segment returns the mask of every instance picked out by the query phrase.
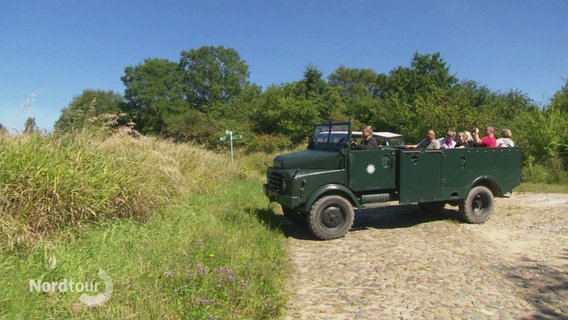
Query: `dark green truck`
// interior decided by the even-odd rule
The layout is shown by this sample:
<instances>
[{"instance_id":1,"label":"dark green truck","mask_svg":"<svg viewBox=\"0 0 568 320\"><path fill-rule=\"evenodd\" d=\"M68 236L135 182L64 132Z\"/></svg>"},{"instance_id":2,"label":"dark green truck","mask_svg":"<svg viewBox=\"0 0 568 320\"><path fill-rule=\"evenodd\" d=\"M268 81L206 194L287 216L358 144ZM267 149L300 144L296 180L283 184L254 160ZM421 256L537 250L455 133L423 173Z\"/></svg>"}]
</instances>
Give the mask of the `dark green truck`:
<instances>
[{"instance_id":1,"label":"dark green truck","mask_svg":"<svg viewBox=\"0 0 568 320\"><path fill-rule=\"evenodd\" d=\"M403 149L400 136L394 135L391 140L388 135L379 139L380 147L374 150L352 150L349 143L354 135L350 123L317 124L307 150L275 157L272 165L267 169L267 182L264 186L265 195L272 201L279 203L286 217L296 224L307 224L315 236L321 239L332 239L344 236L350 229L354 220L354 208L361 209L367 204L397 200L401 204L417 204L424 212L439 212L446 204L455 205L466 222L473 223L482 223L489 219L494 207L494 197L502 197L520 184L521 162L520 148L478 148L437 150Z\"/></svg>"}]
</instances>

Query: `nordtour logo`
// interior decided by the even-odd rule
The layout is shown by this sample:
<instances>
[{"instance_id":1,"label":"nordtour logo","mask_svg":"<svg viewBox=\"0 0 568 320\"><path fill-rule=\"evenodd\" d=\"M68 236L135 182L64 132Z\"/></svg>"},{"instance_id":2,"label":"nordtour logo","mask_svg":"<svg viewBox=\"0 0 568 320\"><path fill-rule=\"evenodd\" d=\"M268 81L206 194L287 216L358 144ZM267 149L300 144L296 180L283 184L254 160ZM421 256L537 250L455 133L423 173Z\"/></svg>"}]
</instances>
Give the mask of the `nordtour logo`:
<instances>
[{"instance_id":1,"label":"nordtour logo","mask_svg":"<svg viewBox=\"0 0 568 320\"><path fill-rule=\"evenodd\" d=\"M108 301L109 301L113 293L113 283L111 278L105 270L100 269L98 273L99 277L104 281L104 291L98 294L93 294L102 290L101 282L81 282L70 279L65 279L55 282L47 282L40 279L36 280L29 280L29 288L30 292L41 292L46 293L55 292L66 293L71 292L82 293L79 299L83 303L90 307L94 307L102 305Z\"/></svg>"}]
</instances>

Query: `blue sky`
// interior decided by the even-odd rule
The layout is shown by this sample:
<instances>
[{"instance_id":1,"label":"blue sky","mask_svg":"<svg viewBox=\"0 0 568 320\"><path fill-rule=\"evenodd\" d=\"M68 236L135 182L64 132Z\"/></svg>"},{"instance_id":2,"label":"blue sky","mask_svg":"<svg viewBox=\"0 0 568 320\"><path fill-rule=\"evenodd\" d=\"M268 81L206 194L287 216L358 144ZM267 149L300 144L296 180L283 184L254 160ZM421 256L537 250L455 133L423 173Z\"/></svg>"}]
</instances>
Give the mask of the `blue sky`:
<instances>
[{"instance_id":1,"label":"blue sky","mask_svg":"<svg viewBox=\"0 0 568 320\"><path fill-rule=\"evenodd\" d=\"M399 66L409 66L414 52L427 53L439 52L459 80L474 80L494 91L520 90L541 105L547 104L554 93L559 90L568 78L568 1L562 0L454 0L381 1L377 0L204 0L200 1L156 0L0 0L0 123L12 130L22 131L26 117L33 116L41 129L51 130L62 109L85 89L111 90L123 95L124 87L120 80L125 67L139 64L148 58L164 58L178 62L181 51L195 49L205 45L221 45L235 49L250 68L250 81L265 88L270 85L300 80L307 65L316 66L326 77L341 65L352 68L369 68L384 74Z\"/></svg>"}]
</instances>

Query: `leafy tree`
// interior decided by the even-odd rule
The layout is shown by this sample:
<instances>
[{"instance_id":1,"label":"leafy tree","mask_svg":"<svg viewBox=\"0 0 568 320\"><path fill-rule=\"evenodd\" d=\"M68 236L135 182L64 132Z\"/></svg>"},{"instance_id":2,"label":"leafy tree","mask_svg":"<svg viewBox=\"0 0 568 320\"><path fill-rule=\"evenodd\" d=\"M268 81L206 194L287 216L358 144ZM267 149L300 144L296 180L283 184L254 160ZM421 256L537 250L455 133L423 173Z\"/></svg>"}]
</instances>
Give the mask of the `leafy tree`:
<instances>
[{"instance_id":1,"label":"leafy tree","mask_svg":"<svg viewBox=\"0 0 568 320\"><path fill-rule=\"evenodd\" d=\"M257 132L269 134L282 134L289 137L291 142L298 143L307 137L314 124L321 121L318 101L313 99L303 99L299 98L294 94L297 90L295 83L279 86L272 86L267 89L257 107L257 112L255 116Z\"/></svg>"},{"instance_id":2,"label":"leafy tree","mask_svg":"<svg viewBox=\"0 0 568 320\"><path fill-rule=\"evenodd\" d=\"M302 79L294 84L296 91L296 97L299 99L303 99L305 104L311 106L318 115L314 121L330 121L333 117L337 116L336 110L340 103L340 99L327 82L322 78L322 72L313 66L307 66ZM344 121L344 115L339 117Z\"/></svg>"},{"instance_id":3,"label":"leafy tree","mask_svg":"<svg viewBox=\"0 0 568 320\"><path fill-rule=\"evenodd\" d=\"M422 138L426 129L435 129L437 125L445 129L450 124L436 117L454 112L452 99L459 96L451 91L458 85L458 79L450 74L448 66L438 53L423 55L417 52L413 58L410 67L397 67L390 72L386 80L385 87L380 97L385 101L381 105L380 113L381 118L377 120L379 124L388 128L393 128L405 134L409 141L415 141ZM428 117L425 122L424 116Z\"/></svg>"},{"instance_id":4,"label":"leafy tree","mask_svg":"<svg viewBox=\"0 0 568 320\"><path fill-rule=\"evenodd\" d=\"M8 134L8 130L4 125L0 123L0 136L6 135Z\"/></svg>"},{"instance_id":5,"label":"leafy tree","mask_svg":"<svg viewBox=\"0 0 568 320\"><path fill-rule=\"evenodd\" d=\"M26 120L24 129L23 133L25 134L29 134L33 133L38 130L37 126L36 125L35 118L33 117L28 117Z\"/></svg>"},{"instance_id":6,"label":"leafy tree","mask_svg":"<svg viewBox=\"0 0 568 320\"><path fill-rule=\"evenodd\" d=\"M328 85L322 78L322 72L313 66L308 66L305 71L302 80L298 82L296 86L298 90L298 98L315 99L320 98L327 93L328 89Z\"/></svg>"},{"instance_id":7,"label":"leafy tree","mask_svg":"<svg viewBox=\"0 0 568 320\"><path fill-rule=\"evenodd\" d=\"M136 116L139 130L145 133L155 133L153 134L167 133L167 125L165 120L169 115L182 113L187 107L186 106L183 90L183 73L178 64L165 59L146 59L143 64L132 67L132 66L125 68L125 74L121 79L126 87L125 92L125 99L128 105L129 111Z\"/></svg>"},{"instance_id":8,"label":"leafy tree","mask_svg":"<svg viewBox=\"0 0 568 320\"><path fill-rule=\"evenodd\" d=\"M249 85L248 79L249 75L248 66L244 61L240 59L238 52L233 49L220 46L216 47L210 46L205 46L196 50L182 51L179 67L184 71L183 86L184 94L190 107L202 112L206 112L210 110L214 104L218 103L225 104L230 104L234 99L238 98L243 91L245 87Z\"/></svg>"},{"instance_id":9,"label":"leafy tree","mask_svg":"<svg viewBox=\"0 0 568 320\"><path fill-rule=\"evenodd\" d=\"M126 87L125 96L130 112L136 116L139 130L145 133L151 133L174 138L181 141L193 140L211 145L214 141L208 133L219 125L219 121L227 118L238 119L239 123L248 122L250 111L243 108L243 102L252 100L252 96L259 94L260 89L248 83L248 67L235 50L221 47L202 47L196 50L182 51L179 64L165 59L146 59L143 64L125 68L125 75L121 78Z\"/></svg>"},{"instance_id":10,"label":"leafy tree","mask_svg":"<svg viewBox=\"0 0 568 320\"><path fill-rule=\"evenodd\" d=\"M568 81L560 90L556 92L549 106L542 110L537 108L533 108L520 116L517 122L517 130L518 144L522 146L526 153L532 156L537 163L545 163L559 159L563 162L565 170L568 165L568 132L565 127L568 127Z\"/></svg>"},{"instance_id":11,"label":"leafy tree","mask_svg":"<svg viewBox=\"0 0 568 320\"><path fill-rule=\"evenodd\" d=\"M339 94L344 105L344 118L354 119L360 127L365 124L376 124L376 120L379 116L380 107L379 106L382 102L378 99L386 81L386 75L377 73L370 69L354 69L341 66L328 77L330 85L335 88L335 92Z\"/></svg>"},{"instance_id":12,"label":"leafy tree","mask_svg":"<svg viewBox=\"0 0 568 320\"><path fill-rule=\"evenodd\" d=\"M365 96L378 97L383 90L386 79L386 75L382 74L378 74L374 71L370 69L356 69L348 68L341 66L333 72L328 78L329 80L329 84L341 93L343 97L348 98L359 96Z\"/></svg>"},{"instance_id":13,"label":"leafy tree","mask_svg":"<svg viewBox=\"0 0 568 320\"><path fill-rule=\"evenodd\" d=\"M64 108L59 118L54 125L56 131L63 132L67 132L82 129L92 121L94 117L103 114L115 114L124 112L126 106L122 96L111 91L95 90L84 90L79 96L75 97L68 107Z\"/></svg>"},{"instance_id":14,"label":"leafy tree","mask_svg":"<svg viewBox=\"0 0 568 320\"><path fill-rule=\"evenodd\" d=\"M550 109L558 110L563 114L568 117L568 80L566 80L565 83L561 89L555 93L551 101L550 105Z\"/></svg>"},{"instance_id":15,"label":"leafy tree","mask_svg":"<svg viewBox=\"0 0 568 320\"><path fill-rule=\"evenodd\" d=\"M556 147L557 152L562 159L564 163L565 169L568 169L568 130L565 129L568 127L568 81L567 79L562 88L557 92L555 94L551 101L550 108L551 117L556 118L556 121L560 123L559 131L557 132L559 141Z\"/></svg>"}]
</instances>

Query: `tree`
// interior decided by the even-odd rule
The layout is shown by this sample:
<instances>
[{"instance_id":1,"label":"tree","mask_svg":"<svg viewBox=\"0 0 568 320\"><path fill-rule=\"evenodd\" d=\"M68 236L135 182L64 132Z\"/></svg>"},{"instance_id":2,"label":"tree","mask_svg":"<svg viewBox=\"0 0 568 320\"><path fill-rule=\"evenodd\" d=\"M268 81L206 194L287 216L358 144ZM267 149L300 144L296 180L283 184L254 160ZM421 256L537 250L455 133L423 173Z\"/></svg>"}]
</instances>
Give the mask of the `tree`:
<instances>
[{"instance_id":1,"label":"tree","mask_svg":"<svg viewBox=\"0 0 568 320\"><path fill-rule=\"evenodd\" d=\"M0 123L0 136L8 135L8 130L5 126Z\"/></svg>"},{"instance_id":2,"label":"tree","mask_svg":"<svg viewBox=\"0 0 568 320\"><path fill-rule=\"evenodd\" d=\"M125 86L125 99L128 105L129 112L136 116L137 127L142 133L167 134L167 125L165 118L182 113L187 109L183 87L183 71L178 64L165 59L146 59L143 64L132 66L125 68L125 74L121 79Z\"/></svg>"},{"instance_id":3,"label":"tree","mask_svg":"<svg viewBox=\"0 0 568 320\"><path fill-rule=\"evenodd\" d=\"M245 87L249 85L248 79L249 75L248 66L244 61L240 59L238 52L233 49L222 47L205 46L196 50L182 51L179 67L184 71L183 86L184 94L190 107L202 112L208 112L215 103L230 104L235 99L239 97Z\"/></svg>"},{"instance_id":4,"label":"tree","mask_svg":"<svg viewBox=\"0 0 568 320\"><path fill-rule=\"evenodd\" d=\"M121 95L111 91L95 90L84 90L81 94L73 99L69 106L64 108L59 118L55 123L55 130L61 132L68 132L84 128L91 121L97 116L103 114L115 114L124 112L126 106Z\"/></svg>"},{"instance_id":5,"label":"tree","mask_svg":"<svg viewBox=\"0 0 568 320\"><path fill-rule=\"evenodd\" d=\"M348 68L341 66L328 77L330 85L336 88L345 98L349 98L357 96L366 96L377 97L382 91L387 76L383 74L378 74L374 71L370 69L358 69Z\"/></svg>"},{"instance_id":6,"label":"tree","mask_svg":"<svg viewBox=\"0 0 568 320\"><path fill-rule=\"evenodd\" d=\"M38 130L37 126L36 125L35 118L33 117L28 117L26 120L24 129L23 133L26 134L31 134Z\"/></svg>"},{"instance_id":7,"label":"tree","mask_svg":"<svg viewBox=\"0 0 568 320\"><path fill-rule=\"evenodd\" d=\"M298 90L297 83L290 83L280 86L272 86L267 89L258 103L255 117L257 132L264 134L281 134L289 137L291 142L298 143L306 138L312 129L314 124L321 121L320 112L321 105L317 99L306 99L302 97L297 97L296 93Z\"/></svg>"},{"instance_id":8,"label":"tree","mask_svg":"<svg viewBox=\"0 0 568 320\"><path fill-rule=\"evenodd\" d=\"M179 64L165 59L146 59L143 64L125 68L125 75L121 78L126 87L125 96L130 112L135 115L139 131L173 138L182 141L193 140L210 145L214 145L211 135L211 130L219 130L212 125L220 125L228 118L235 119L239 123L248 121L249 110L244 110L260 91L258 87L248 84L248 67L235 50L220 47L202 47L196 50L182 51Z\"/></svg>"},{"instance_id":9,"label":"tree","mask_svg":"<svg viewBox=\"0 0 568 320\"><path fill-rule=\"evenodd\" d=\"M298 90L298 98L313 99L320 99L327 93L328 89L327 83L322 79L322 72L313 66L308 66L304 72L303 79L298 82L296 86Z\"/></svg>"},{"instance_id":10,"label":"tree","mask_svg":"<svg viewBox=\"0 0 568 320\"><path fill-rule=\"evenodd\" d=\"M409 141L416 141L422 137L427 129L436 129L433 125L444 125L444 121L438 121L431 123L424 121L423 117L426 112L431 115L449 114L452 110L444 107L451 105L451 100L455 95L451 92L458 83L458 79L450 74L448 66L438 53L422 55L416 51L409 67L398 67L389 72L381 98L385 100L381 105L382 109L379 113L383 116L377 121L386 126L397 129L406 135Z\"/></svg>"},{"instance_id":11,"label":"tree","mask_svg":"<svg viewBox=\"0 0 568 320\"><path fill-rule=\"evenodd\" d=\"M445 89L449 89L459 82L456 77L450 74L449 69L445 61L441 58L440 53L428 54L423 55L417 52L414 56L410 68L406 67L399 67L390 72L385 90L388 95L395 95L409 102L414 102L416 98L422 95L426 95L440 88Z\"/></svg>"},{"instance_id":12,"label":"tree","mask_svg":"<svg viewBox=\"0 0 568 320\"><path fill-rule=\"evenodd\" d=\"M341 97L344 108L344 118L352 119L356 121L358 126L368 125L369 124L376 125L376 120L379 116L379 111L381 102L378 98L384 86L386 79L386 75L377 73L370 69L355 69L341 66L328 77L329 83Z\"/></svg>"},{"instance_id":13,"label":"tree","mask_svg":"<svg viewBox=\"0 0 568 320\"><path fill-rule=\"evenodd\" d=\"M556 92L551 100L550 107L550 109L558 110L562 113L568 118L568 80L566 80L564 85L563 86L560 90Z\"/></svg>"},{"instance_id":14,"label":"tree","mask_svg":"<svg viewBox=\"0 0 568 320\"><path fill-rule=\"evenodd\" d=\"M534 157L535 161L539 163L544 163L556 160L561 159L565 168L568 166L568 132L565 127L568 127L568 81L560 90L556 92L551 101L550 105L541 110L537 108L532 108L528 111L520 115L518 121L516 122L518 142L528 154Z\"/></svg>"}]
</instances>

